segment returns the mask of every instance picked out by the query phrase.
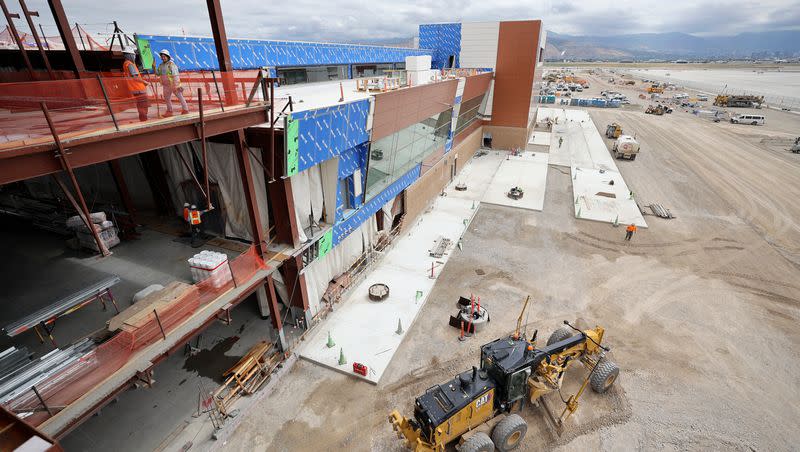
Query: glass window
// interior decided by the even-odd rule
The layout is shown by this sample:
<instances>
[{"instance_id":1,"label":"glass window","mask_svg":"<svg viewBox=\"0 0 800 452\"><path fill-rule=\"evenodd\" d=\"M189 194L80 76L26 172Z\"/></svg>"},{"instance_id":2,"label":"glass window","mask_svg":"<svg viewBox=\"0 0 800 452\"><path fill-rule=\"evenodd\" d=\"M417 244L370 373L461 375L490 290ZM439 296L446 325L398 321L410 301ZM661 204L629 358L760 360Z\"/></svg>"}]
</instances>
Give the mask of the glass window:
<instances>
[{"instance_id":1,"label":"glass window","mask_svg":"<svg viewBox=\"0 0 800 452\"><path fill-rule=\"evenodd\" d=\"M477 115L484 96L482 95L462 103L460 107L459 115L457 121L456 134L463 130L471 124L477 119Z\"/></svg>"}]
</instances>

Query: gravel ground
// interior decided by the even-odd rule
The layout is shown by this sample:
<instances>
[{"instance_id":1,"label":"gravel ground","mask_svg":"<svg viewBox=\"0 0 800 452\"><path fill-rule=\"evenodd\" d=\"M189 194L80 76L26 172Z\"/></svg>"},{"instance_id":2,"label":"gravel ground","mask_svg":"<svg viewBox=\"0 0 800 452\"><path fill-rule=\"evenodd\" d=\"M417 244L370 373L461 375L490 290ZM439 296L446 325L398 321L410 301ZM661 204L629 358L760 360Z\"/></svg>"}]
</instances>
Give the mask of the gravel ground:
<instances>
[{"instance_id":1,"label":"gravel ground","mask_svg":"<svg viewBox=\"0 0 800 452\"><path fill-rule=\"evenodd\" d=\"M558 449L569 450L793 450L800 441L796 423L800 413L800 334L797 330L800 301L800 157L781 150L774 140L800 129L800 116L769 110L767 126L753 127L711 123L680 111L661 117L642 114L642 104L623 109L590 111L601 131L611 121L621 122L626 133L635 132L643 147L636 161L619 161L620 170L641 203L661 203L678 217L670 221L648 216L649 229L641 229L631 242L623 242L624 229L572 217L571 179L564 168L550 167L543 213L482 205L464 238L464 251L454 251L427 304L377 387L301 361L261 407L246 414L238 430L221 446L228 450L350 450L403 451L386 418L392 408L411 414L414 396L478 363L480 345L512 330L524 298L530 293L533 301L525 321L528 334L538 328L543 339L565 319L579 319L606 327L606 339L622 372L614 388L603 396L587 391L560 438L549 426L539 408L527 407L523 413L530 426L522 450ZM493 321L476 337L462 343L447 322L459 295L479 294ZM574 393L586 371L578 366L567 378L563 396ZM601 81L594 79L592 91L603 89ZM557 395L549 401L559 407Z\"/></svg>"}]
</instances>

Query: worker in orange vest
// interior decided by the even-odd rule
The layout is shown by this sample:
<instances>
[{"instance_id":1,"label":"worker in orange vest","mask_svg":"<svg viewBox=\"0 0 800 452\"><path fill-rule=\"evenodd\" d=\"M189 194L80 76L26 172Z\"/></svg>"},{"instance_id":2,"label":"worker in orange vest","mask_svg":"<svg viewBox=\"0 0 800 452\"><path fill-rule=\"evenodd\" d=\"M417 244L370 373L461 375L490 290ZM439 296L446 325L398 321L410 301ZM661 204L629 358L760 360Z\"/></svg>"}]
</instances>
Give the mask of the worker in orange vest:
<instances>
[{"instance_id":1,"label":"worker in orange vest","mask_svg":"<svg viewBox=\"0 0 800 452\"><path fill-rule=\"evenodd\" d=\"M635 224L630 224L626 229L626 235L625 239L626 241L630 241L635 232L636 232L637 228Z\"/></svg>"},{"instance_id":2,"label":"worker in orange vest","mask_svg":"<svg viewBox=\"0 0 800 452\"><path fill-rule=\"evenodd\" d=\"M123 49L123 55L125 59L123 66L123 72L125 77L128 90L130 95L135 99L136 107L138 111L140 121L145 122L148 117L149 101L147 97L147 87L149 83L143 79L135 63L136 56L134 47L127 47Z\"/></svg>"},{"instance_id":3,"label":"worker in orange vest","mask_svg":"<svg viewBox=\"0 0 800 452\"><path fill-rule=\"evenodd\" d=\"M196 205L191 205L188 210L188 215L186 216L186 220L190 226L191 230L191 246L196 248L202 245L202 243L200 239L201 233L202 215L210 211L210 209L199 211Z\"/></svg>"},{"instance_id":4,"label":"worker in orange vest","mask_svg":"<svg viewBox=\"0 0 800 452\"><path fill-rule=\"evenodd\" d=\"M183 210L183 218L188 224L189 220L190 204L188 203L184 203Z\"/></svg>"}]
</instances>

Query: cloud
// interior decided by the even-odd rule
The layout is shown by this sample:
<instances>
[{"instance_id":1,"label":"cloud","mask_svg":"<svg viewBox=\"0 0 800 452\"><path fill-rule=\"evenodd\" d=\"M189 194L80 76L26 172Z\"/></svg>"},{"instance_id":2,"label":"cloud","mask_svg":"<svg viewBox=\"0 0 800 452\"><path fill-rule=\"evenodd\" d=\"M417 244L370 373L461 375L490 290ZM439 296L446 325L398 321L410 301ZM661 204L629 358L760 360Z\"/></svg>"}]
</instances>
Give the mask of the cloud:
<instances>
[{"instance_id":1,"label":"cloud","mask_svg":"<svg viewBox=\"0 0 800 452\"><path fill-rule=\"evenodd\" d=\"M420 23L542 19L547 29L562 33L581 35L609 35L654 32L682 32L706 35L727 35L747 31L800 28L800 0L732 0L724 2L715 0L644 0L623 4L616 0L573 1L533 0L421 0L409 2L382 0L363 1L359 0L293 0L286 2L273 2L262 0L222 0L222 8L229 37L345 42L408 38L417 34ZM138 0L130 2L87 0L68 0L64 4L70 23L79 22L92 32L112 32L111 21L116 20L125 31L151 34L194 35L207 36L211 34L205 0ZM27 0L30 8L40 10L42 23L48 35L56 33L46 0ZM26 31L25 21L17 21L18 26ZM13 12L18 12L13 1L8 3Z\"/></svg>"}]
</instances>

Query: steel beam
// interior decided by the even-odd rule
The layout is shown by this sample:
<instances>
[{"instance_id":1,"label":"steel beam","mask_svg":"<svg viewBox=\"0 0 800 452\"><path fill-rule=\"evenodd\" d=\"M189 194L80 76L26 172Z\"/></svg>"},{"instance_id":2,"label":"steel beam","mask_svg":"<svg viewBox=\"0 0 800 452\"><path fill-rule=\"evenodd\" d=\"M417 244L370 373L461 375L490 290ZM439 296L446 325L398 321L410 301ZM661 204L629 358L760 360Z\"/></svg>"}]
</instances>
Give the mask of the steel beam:
<instances>
[{"instance_id":1,"label":"steel beam","mask_svg":"<svg viewBox=\"0 0 800 452\"><path fill-rule=\"evenodd\" d=\"M13 21L14 18L19 18L19 14L11 14L8 9L5 3L5 0L0 0L0 6L2 9L8 24L9 29L17 45L22 56L28 71L32 80L36 79L32 65L22 42L19 36Z\"/></svg>"},{"instance_id":2,"label":"steel beam","mask_svg":"<svg viewBox=\"0 0 800 452\"><path fill-rule=\"evenodd\" d=\"M61 0L48 0L49 6L59 32L60 36L70 58L71 68L74 73L76 78L81 78L86 71L81 56L70 27L69 22L65 13Z\"/></svg>"},{"instance_id":3,"label":"steel beam","mask_svg":"<svg viewBox=\"0 0 800 452\"><path fill-rule=\"evenodd\" d=\"M219 66L220 71L229 73L233 71L221 7L220 0L207 0L207 5ZM237 97L235 86L232 79L224 75L222 81L225 93L225 98L228 105L235 104Z\"/></svg>"},{"instance_id":4,"label":"steel beam","mask_svg":"<svg viewBox=\"0 0 800 452\"><path fill-rule=\"evenodd\" d=\"M237 159L247 206L247 211L250 221L252 238L260 255L263 257L267 250L267 238L262 227L255 187L252 168L250 164L250 154L243 129L239 129L234 132L235 138L234 146Z\"/></svg>"},{"instance_id":5,"label":"steel beam","mask_svg":"<svg viewBox=\"0 0 800 452\"><path fill-rule=\"evenodd\" d=\"M43 47L33 22L32 17L39 17L38 11L29 11L24 0L18 0L35 41L46 68L51 79L55 79L54 73L46 53Z\"/></svg>"},{"instance_id":6,"label":"steel beam","mask_svg":"<svg viewBox=\"0 0 800 452\"><path fill-rule=\"evenodd\" d=\"M79 201L80 209L77 214L83 215L85 224L94 237L100 253L105 257L111 254L99 235L99 233L92 223L90 213L86 203L64 147L63 147L48 110L44 102L42 102L41 107L57 147L58 152L56 158L61 165L63 170L68 174ZM65 188L65 194L69 195Z\"/></svg>"},{"instance_id":7,"label":"steel beam","mask_svg":"<svg viewBox=\"0 0 800 452\"><path fill-rule=\"evenodd\" d=\"M283 262L280 268L284 281L288 291L289 301L290 306L300 309L308 316L309 308L309 301L307 288L304 274L302 271L303 268L302 257L299 253L298 255L290 257Z\"/></svg>"},{"instance_id":8,"label":"steel beam","mask_svg":"<svg viewBox=\"0 0 800 452\"><path fill-rule=\"evenodd\" d=\"M103 162L183 143L197 139L196 119L187 119L146 127L139 127L65 141L63 143L70 151L71 166L76 168ZM45 144L0 152L0 185L58 172L62 169L57 159L53 158L53 153L57 148L53 142ZM245 109L239 109L205 116L205 134L210 137L239 129L265 123L268 115L262 105Z\"/></svg>"},{"instance_id":9,"label":"steel beam","mask_svg":"<svg viewBox=\"0 0 800 452\"><path fill-rule=\"evenodd\" d=\"M291 244L294 248L301 245L300 241L299 228L295 211L291 182L291 178L282 178L268 184L267 187L269 202L274 216L273 222L277 241L281 243Z\"/></svg>"}]
</instances>

